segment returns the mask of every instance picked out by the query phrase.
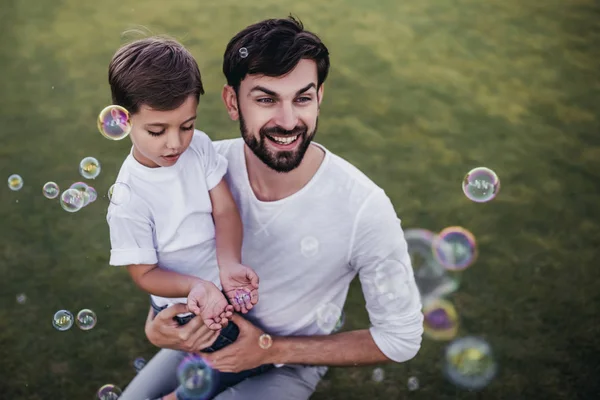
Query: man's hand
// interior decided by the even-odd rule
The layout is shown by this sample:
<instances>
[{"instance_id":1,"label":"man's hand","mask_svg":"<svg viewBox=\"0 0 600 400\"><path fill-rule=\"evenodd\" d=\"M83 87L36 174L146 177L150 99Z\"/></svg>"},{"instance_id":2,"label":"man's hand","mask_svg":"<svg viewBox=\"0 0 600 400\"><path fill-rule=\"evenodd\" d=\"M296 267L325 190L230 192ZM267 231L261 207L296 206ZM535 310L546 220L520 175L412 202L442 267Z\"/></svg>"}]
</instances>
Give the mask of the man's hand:
<instances>
[{"instance_id":1,"label":"man's hand","mask_svg":"<svg viewBox=\"0 0 600 400\"><path fill-rule=\"evenodd\" d=\"M197 352L211 345L219 335L220 331L214 331L209 329L199 317L193 318L186 324L180 327L173 318L178 314L190 312L185 304L176 304L163 310L153 319L153 311L151 307L145 326L145 332L149 341L156 346L162 348L166 348L188 352Z\"/></svg>"},{"instance_id":2,"label":"man's hand","mask_svg":"<svg viewBox=\"0 0 600 400\"><path fill-rule=\"evenodd\" d=\"M259 338L264 332L258 328L238 314L234 314L232 320L239 328L240 332L236 341L220 350L213 353L206 354L202 353L201 357L207 360L212 368L224 372L231 372L235 373L257 367L269 363L268 358L273 350L263 349L259 346Z\"/></svg>"},{"instance_id":3,"label":"man's hand","mask_svg":"<svg viewBox=\"0 0 600 400\"><path fill-rule=\"evenodd\" d=\"M258 301L258 292L259 278L255 271L250 267L240 264L229 264L220 266L220 279L223 290L236 312L247 313Z\"/></svg>"}]
</instances>

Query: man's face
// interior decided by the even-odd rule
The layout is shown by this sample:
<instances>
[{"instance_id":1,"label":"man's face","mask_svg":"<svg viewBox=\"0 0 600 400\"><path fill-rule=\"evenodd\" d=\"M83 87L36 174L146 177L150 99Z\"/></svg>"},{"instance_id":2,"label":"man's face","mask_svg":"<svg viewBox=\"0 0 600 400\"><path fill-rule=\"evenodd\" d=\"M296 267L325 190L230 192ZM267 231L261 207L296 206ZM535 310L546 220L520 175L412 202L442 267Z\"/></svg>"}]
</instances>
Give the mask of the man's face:
<instances>
[{"instance_id":1,"label":"man's face","mask_svg":"<svg viewBox=\"0 0 600 400\"><path fill-rule=\"evenodd\" d=\"M317 91L317 69L315 61L302 59L289 74L279 77L269 77L257 75L249 75L241 82L237 99L237 106L239 111L240 129L245 143L262 162L275 171L283 173L293 170L300 164L312 140L316 134L320 99L322 95L322 87Z\"/></svg>"},{"instance_id":2,"label":"man's face","mask_svg":"<svg viewBox=\"0 0 600 400\"><path fill-rule=\"evenodd\" d=\"M176 163L180 156L188 147L193 137L194 125L198 101L191 95L179 108L169 111L160 111L154 110L145 105L141 106L138 112L131 116L132 124L132 130L130 134L134 147L133 154L137 161L150 168L171 166Z\"/></svg>"}]
</instances>

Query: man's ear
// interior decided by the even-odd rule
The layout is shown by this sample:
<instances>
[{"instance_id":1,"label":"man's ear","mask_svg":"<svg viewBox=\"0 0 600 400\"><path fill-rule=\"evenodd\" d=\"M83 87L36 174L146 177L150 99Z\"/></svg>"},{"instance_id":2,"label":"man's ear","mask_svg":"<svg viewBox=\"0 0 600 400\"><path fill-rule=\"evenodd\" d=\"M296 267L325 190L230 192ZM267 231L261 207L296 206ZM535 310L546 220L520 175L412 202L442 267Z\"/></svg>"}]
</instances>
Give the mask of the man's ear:
<instances>
[{"instance_id":1,"label":"man's ear","mask_svg":"<svg viewBox=\"0 0 600 400\"><path fill-rule=\"evenodd\" d=\"M324 92L324 82L319 88L317 93L318 99L318 108L320 111L320 106L323 98Z\"/></svg>"},{"instance_id":2,"label":"man's ear","mask_svg":"<svg viewBox=\"0 0 600 400\"><path fill-rule=\"evenodd\" d=\"M228 85L224 85L222 92L222 98L227 111L231 119L235 121L239 119L239 114L237 96L235 92L234 88Z\"/></svg>"}]
</instances>

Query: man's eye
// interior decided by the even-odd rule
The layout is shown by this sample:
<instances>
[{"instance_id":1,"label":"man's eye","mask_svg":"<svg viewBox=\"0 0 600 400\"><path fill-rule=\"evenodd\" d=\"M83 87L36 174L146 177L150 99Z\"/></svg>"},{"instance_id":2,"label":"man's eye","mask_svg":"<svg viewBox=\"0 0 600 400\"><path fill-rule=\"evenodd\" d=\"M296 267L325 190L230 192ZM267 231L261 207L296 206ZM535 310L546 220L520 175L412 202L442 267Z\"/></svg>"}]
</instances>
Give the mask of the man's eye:
<instances>
[{"instance_id":1,"label":"man's eye","mask_svg":"<svg viewBox=\"0 0 600 400\"><path fill-rule=\"evenodd\" d=\"M304 96L297 99L297 101L301 103L305 103L310 101L313 100L309 97Z\"/></svg>"},{"instance_id":2,"label":"man's eye","mask_svg":"<svg viewBox=\"0 0 600 400\"><path fill-rule=\"evenodd\" d=\"M261 103L273 103L274 101L273 99L269 98L263 98L256 100Z\"/></svg>"}]
</instances>

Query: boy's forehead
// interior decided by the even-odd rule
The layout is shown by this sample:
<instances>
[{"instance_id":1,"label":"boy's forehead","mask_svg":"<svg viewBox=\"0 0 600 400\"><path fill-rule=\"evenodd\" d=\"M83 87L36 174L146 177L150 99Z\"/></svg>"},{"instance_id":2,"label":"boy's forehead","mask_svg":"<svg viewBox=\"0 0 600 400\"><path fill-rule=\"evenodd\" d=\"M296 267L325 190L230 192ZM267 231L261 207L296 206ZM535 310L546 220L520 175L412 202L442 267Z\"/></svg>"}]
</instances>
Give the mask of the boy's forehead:
<instances>
[{"instance_id":1,"label":"boy's forehead","mask_svg":"<svg viewBox=\"0 0 600 400\"><path fill-rule=\"evenodd\" d=\"M182 116L189 118L192 114L195 115L197 106L197 102L193 96L190 96L178 108L171 110L158 110L153 108L149 105L144 103L140 105L139 110L137 114L142 117L153 118L153 117L164 118L176 118Z\"/></svg>"}]
</instances>

